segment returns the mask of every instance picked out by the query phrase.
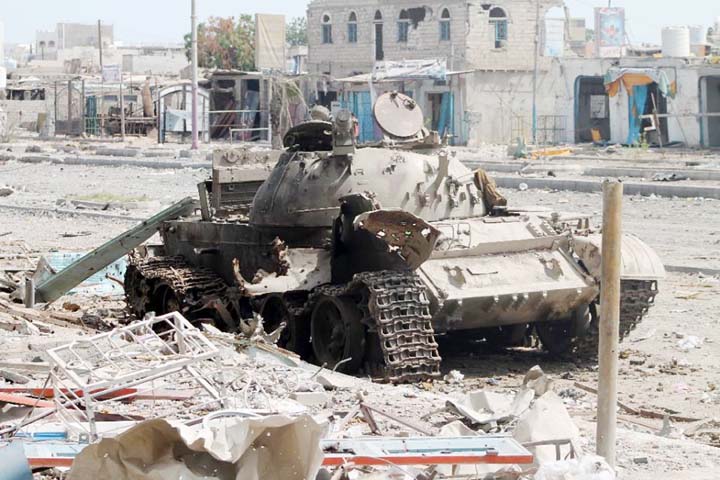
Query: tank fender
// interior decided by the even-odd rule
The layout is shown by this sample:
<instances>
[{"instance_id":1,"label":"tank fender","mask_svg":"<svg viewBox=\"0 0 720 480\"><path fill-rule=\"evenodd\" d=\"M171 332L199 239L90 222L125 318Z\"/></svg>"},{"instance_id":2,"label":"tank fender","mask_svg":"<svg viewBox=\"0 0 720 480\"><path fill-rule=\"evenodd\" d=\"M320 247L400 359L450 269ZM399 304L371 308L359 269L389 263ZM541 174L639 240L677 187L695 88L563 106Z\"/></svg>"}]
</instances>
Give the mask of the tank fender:
<instances>
[{"instance_id":1,"label":"tank fender","mask_svg":"<svg viewBox=\"0 0 720 480\"><path fill-rule=\"evenodd\" d=\"M665 269L663 264L656 252L636 236L629 234L624 234L622 241L622 265L621 278L625 280L657 280L665 277ZM601 265L602 237L599 233L581 237L577 236L573 238L574 251L594 278L599 281L601 277Z\"/></svg>"}]
</instances>

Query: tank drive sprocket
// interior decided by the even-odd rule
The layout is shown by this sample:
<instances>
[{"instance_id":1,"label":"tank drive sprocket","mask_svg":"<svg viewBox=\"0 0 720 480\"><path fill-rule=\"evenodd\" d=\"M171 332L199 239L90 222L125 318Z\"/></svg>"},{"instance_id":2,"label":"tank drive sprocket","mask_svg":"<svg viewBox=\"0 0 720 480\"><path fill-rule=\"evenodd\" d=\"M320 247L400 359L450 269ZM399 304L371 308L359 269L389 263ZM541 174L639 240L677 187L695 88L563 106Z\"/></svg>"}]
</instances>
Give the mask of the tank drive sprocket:
<instances>
[{"instance_id":1,"label":"tank drive sprocket","mask_svg":"<svg viewBox=\"0 0 720 480\"><path fill-rule=\"evenodd\" d=\"M563 326L563 322L553 322L547 325L555 325L554 332L550 329L537 328L538 335L545 349L560 355L572 355L577 358L595 358L598 352L599 332L598 328L599 324L598 305L591 305L591 321L584 334L576 336L564 343L559 336L569 337L568 332L571 328ZM619 329L619 336L620 342L631 333L643 319L653 304L658 291L658 285L656 280L621 280L621 289Z\"/></svg>"}]
</instances>

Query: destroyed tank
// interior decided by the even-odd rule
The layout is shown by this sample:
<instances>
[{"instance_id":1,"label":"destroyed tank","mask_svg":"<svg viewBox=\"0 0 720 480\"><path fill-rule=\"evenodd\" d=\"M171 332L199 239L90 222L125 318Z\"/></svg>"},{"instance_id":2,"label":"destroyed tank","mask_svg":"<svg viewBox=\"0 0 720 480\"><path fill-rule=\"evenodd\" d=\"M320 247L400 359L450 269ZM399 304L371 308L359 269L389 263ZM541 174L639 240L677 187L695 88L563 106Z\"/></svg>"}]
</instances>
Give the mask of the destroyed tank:
<instances>
[{"instance_id":1,"label":"destroyed tank","mask_svg":"<svg viewBox=\"0 0 720 480\"><path fill-rule=\"evenodd\" d=\"M583 356L596 352L601 251L600 235L589 230L587 218L546 215L510 208L483 171L471 172L441 143L438 135L423 128L423 114L413 99L398 93L380 95L374 107L375 118L385 137L375 145L356 146L354 117L343 109L332 118L322 113L288 131L276 164L262 152L223 150L215 153L212 181L199 185L201 216L166 222L161 229L163 245L134 251L125 279L128 304L137 316L180 310L193 321L209 321L226 330L253 331L259 318L266 333L277 338L279 345L319 364L349 373L360 372L394 382L415 381L439 376L440 357L435 335L461 330L466 338L484 339L498 346L517 346L533 334L552 353ZM664 268L654 251L633 235L624 236L620 336L628 335L652 305Z\"/></svg>"}]
</instances>

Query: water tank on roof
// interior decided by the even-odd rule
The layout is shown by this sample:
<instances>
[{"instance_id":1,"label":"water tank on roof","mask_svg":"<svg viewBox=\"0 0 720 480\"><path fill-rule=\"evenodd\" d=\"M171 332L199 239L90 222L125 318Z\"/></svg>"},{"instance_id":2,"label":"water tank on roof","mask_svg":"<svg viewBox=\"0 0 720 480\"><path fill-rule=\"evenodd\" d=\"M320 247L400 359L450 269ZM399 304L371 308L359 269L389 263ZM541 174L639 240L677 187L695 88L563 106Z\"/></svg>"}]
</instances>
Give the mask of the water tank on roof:
<instances>
[{"instance_id":1,"label":"water tank on roof","mask_svg":"<svg viewBox=\"0 0 720 480\"><path fill-rule=\"evenodd\" d=\"M662 28L662 53L664 57L686 57L690 56L690 31L688 27L684 26L671 26Z\"/></svg>"},{"instance_id":2,"label":"water tank on roof","mask_svg":"<svg viewBox=\"0 0 720 480\"><path fill-rule=\"evenodd\" d=\"M706 34L707 32L704 26L700 25L692 25L687 28L689 28L690 42L691 46L698 45L705 45L707 42Z\"/></svg>"}]
</instances>

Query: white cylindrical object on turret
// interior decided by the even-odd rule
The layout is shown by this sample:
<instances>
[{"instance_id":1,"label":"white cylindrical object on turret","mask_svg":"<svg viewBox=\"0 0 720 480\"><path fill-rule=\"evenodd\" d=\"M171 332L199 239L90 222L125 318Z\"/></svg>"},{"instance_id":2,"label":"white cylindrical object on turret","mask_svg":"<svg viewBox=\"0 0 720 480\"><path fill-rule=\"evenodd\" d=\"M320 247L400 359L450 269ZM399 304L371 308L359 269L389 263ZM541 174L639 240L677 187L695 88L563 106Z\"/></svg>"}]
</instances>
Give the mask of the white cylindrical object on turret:
<instances>
[{"instance_id":1,"label":"white cylindrical object on turret","mask_svg":"<svg viewBox=\"0 0 720 480\"><path fill-rule=\"evenodd\" d=\"M688 27L684 26L671 26L662 28L662 54L666 57L686 57L690 56L690 32Z\"/></svg>"}]
</instances>

